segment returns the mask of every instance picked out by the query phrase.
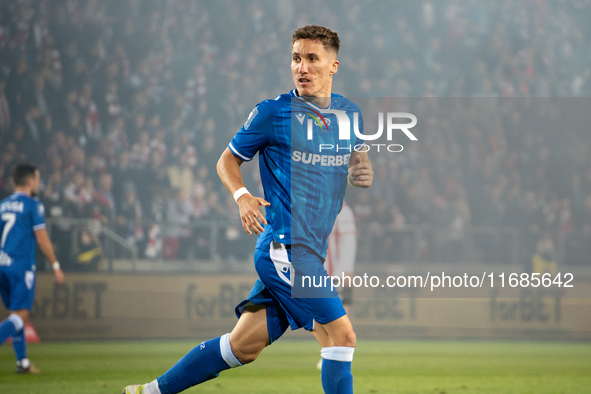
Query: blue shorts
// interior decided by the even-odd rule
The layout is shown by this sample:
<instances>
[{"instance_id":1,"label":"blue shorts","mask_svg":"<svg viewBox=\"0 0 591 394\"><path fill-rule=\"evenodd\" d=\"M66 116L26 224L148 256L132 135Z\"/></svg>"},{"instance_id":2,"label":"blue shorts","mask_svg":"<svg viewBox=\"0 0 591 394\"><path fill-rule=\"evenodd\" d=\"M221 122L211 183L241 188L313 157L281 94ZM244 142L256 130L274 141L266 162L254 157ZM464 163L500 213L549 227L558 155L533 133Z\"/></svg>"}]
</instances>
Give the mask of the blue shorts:
<instances>
[{"instance_id":1,"label":"blue shorts","mask_svg":"<svg viewBox=\"0 0 591 394\"><path fill-rule=\"evenodd\" d=\"M301 275L328 275L319 256L304 246L286 246L281 244L271 243L269 250L256 247L254 257L255 265L259 278L251 290L246 300L242 301L236 308L236 313L239 318L246 307L253 305L265 305L267 314L267 324L271 343L277 339L290 327L294 330L302 327L310 332L314 327L314 322L325 324L344 316L346 313L336 291L329 287L322 289L323 293L317 298L292 298L292 281Z\"/></svg>"},{"instance_id":2,"label":"blue shorts","mask_svg":"<svg viewBox=\"0 0 591 394\"><path fill-rule=\"evenodd\" d=\"M31 310L33 303L36 283L34 267L30 270L19 268L14 262L11 266L5 267L0 267L0 292L2 300L6 308L12 311L23 309Z\"/></svg>"}]
</instances>

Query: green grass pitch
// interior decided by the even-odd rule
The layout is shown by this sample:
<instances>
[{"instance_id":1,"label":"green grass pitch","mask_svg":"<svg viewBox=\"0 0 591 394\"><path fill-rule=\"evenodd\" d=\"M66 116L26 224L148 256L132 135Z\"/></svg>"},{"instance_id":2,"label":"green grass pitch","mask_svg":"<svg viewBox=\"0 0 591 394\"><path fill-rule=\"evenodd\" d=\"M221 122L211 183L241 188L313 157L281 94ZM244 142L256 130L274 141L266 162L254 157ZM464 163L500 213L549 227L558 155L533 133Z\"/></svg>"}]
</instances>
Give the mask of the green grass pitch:
<instances>
[{"instance_id":1,"label":"green grass pitch","mask_svg":"<svg viewBox=\"0 0 591 394\"><path fill-rule=\"evenodd\" d=\"M427 393L431 394L474 393L525 393L548 394L571 393L576 394L591 393L591 344L587 343L400 341L399 341L359 341L353 365L355 393ZM126 384L149 382L162 373L197 343L188 341L130 341L126 342L91 342L45 343L29 346L29 357L43 372L37 376L19 376L14 373L13 351L9 345L0 346L0 394L120 393ZM319 359L319 347L314 341L281 340L264 351L256 362L250 365L222 373L220 377L186 392L191 393L234 393L249 394L279 393L283 394L322 393L319 371L314 367Z\"/></svg>"}]
</instances>

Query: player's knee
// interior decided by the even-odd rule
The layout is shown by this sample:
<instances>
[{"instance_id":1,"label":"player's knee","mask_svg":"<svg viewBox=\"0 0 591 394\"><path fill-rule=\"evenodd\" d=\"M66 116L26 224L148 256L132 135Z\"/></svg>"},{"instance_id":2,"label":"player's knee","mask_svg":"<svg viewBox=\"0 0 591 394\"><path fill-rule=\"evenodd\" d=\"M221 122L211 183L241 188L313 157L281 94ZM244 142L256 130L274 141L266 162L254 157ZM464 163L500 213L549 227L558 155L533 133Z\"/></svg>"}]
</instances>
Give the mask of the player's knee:
<instances>
[{"instance_id":1,"label":"player's knee","mask_svg":"<svg viewBox=\"0 0 591 394\"><path fill-rule=\"evenodd\" d=\"M353 330L349 330L349 331L345 333L343 340L343 344L339 346L353 347L357 346L355 345L357 340L355 332Z\"/></svg>"},{"instance_id":2,"label":"player's knee","mask_svg":"<svg viewBox=\"0 0 591 394\"><path fill-rule=\"evenodd\" d=\"M333 337L330 342L331 346L346 347L355 347L357 338L355 333L352 329L344 331L338 333L338 335Z\"/></svg>"},{"instance_id":3,"label":"player's knee","mask_svg":"<svg viewBox=\"0 0 591 394\"><path fill-rule=\"evenodd\" d=\"M24 324L28 323L29 315L29 311L25 309L19 309L21 310L12 311L12 314L18 315L22 320Z\"/></svg>"}]
</instances>

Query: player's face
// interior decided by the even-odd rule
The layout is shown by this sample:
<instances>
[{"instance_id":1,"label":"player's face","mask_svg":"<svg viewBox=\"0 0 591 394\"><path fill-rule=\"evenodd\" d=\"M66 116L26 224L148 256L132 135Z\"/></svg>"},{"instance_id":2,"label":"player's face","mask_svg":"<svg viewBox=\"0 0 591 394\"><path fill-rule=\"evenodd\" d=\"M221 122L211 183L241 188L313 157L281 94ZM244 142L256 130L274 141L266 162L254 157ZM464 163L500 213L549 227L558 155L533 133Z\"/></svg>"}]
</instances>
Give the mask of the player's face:
<instances>
[{"instance_id":1,"label":"player's face","mask_svg":"<svg viewBox=\"0 0 591 394\"><path fill-rule=\"evenodd\" d=\"M295 42L293 46L292 53L291 67L293 79L298 92L301 96L316 97L330 97L332 85L332 75L337 72L339 62L336 59L336 52L331 50L327 51L321 42L310 39L303 39Z\"/></svg>"},{"instance_id":2,"label":"player's face","mask_svg":"<svg viewBox=\"0 0 591 394\"><path fill-rule=\"evenodd\" d=\"M40 175L39 171L36 171L34 177L30 178L31 194L33 196L37 196L38 194L40 183Z\"/></svg>"}]
</instances>

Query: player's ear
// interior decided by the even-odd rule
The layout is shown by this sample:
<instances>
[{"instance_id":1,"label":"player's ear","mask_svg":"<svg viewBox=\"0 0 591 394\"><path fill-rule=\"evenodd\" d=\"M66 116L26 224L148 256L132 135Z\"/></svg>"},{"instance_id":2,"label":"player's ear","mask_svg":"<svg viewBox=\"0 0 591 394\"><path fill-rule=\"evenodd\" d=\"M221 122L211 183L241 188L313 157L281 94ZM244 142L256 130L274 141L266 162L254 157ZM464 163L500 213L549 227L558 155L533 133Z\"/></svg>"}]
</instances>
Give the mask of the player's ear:
<instances>
[{"instance_id":1,"label":"player's ear","mask_svg":"<svg viewBox=\"0 0 591 394\"><path fill-rule=\"evenodd\" d=\"M332 63L330 73L331 77L332 75L337 73L339 64L339 61L335 59Z\"/></svg>"}]
</instances>

